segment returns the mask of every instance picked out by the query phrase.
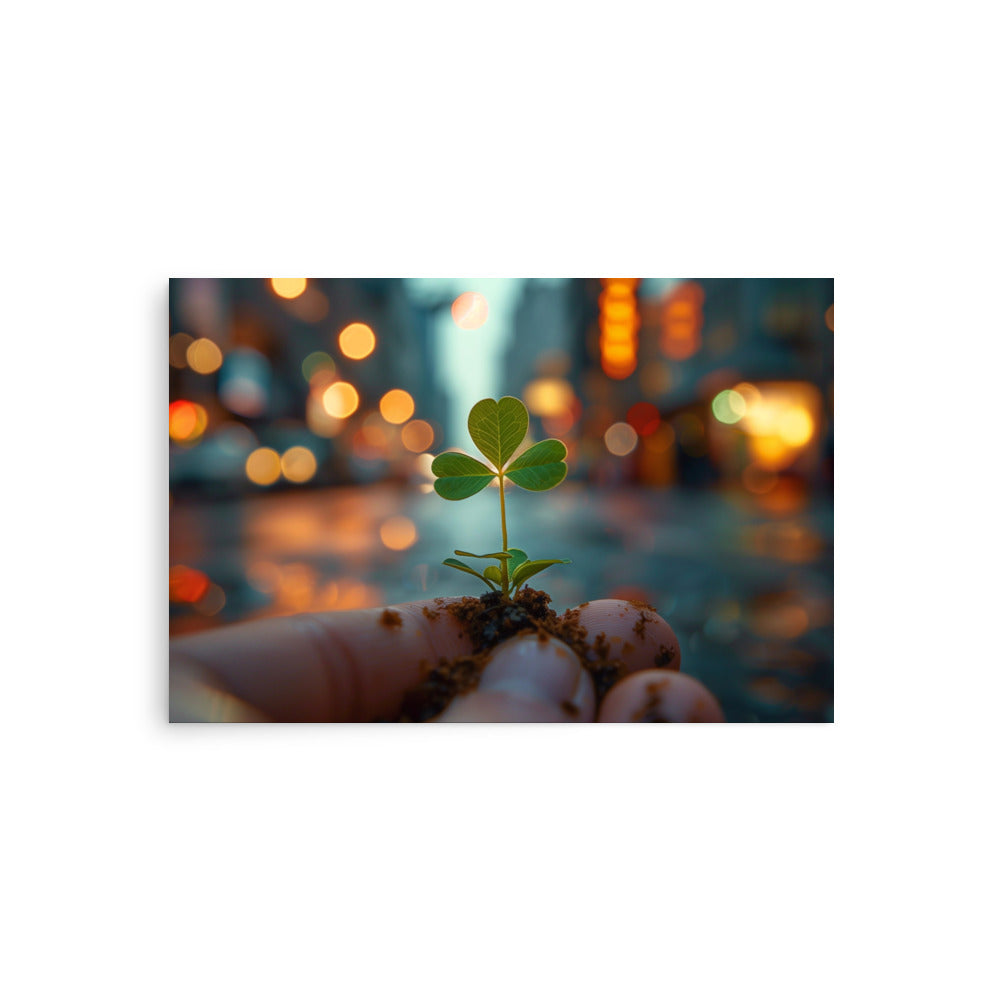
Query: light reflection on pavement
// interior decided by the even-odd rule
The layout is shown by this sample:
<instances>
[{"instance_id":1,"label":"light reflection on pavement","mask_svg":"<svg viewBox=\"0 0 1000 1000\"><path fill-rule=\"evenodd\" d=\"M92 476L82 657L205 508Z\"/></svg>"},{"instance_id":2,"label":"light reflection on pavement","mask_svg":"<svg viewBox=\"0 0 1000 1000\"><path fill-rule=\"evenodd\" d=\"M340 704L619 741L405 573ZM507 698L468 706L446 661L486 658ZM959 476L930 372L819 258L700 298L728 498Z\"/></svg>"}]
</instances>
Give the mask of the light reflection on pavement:
<instances>
[{"instance_id":1,"label":"light reflection on pavement","mask_svg":"<svg viewBox=\"0 0 1000 1000\"><path fill-rule=\"evenodd\" d=\"M543 499L516 489L507 494L509 544L525 549L531 558L571 558L573 565L553 567L537 580L559 612L582 601L614 596L648 601L671 623L680 640L684 670L702 680L717 695L729 721L831 721L833 717L833 513L831 501L795 499L770 511L747 493L641 489L600 489L567 482ZM501 546L496 490L454 504L403 486L381 485L276 493L238 500L194 501L175 497L170 514L170 562L200 569L225 592L225 608L210 616L184 605L171 605L171 635L275 614L369 606L475 592L474 579L440 565L456 549L491 551ZM380 529L390 517L412 520L417 540L405 551L394 551L381 541Z\"/></svg>"}]
</instances>

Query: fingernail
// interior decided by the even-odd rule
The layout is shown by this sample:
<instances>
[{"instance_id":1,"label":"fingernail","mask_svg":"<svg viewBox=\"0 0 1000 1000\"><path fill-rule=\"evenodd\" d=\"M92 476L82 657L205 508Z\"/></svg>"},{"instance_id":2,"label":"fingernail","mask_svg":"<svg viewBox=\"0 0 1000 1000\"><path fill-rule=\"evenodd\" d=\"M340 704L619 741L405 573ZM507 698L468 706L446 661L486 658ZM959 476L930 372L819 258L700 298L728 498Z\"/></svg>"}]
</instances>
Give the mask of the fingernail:
<instances>
[{"instance_id":1,"label":"fingernail","mask_svg":"<svg viewBox=\"0 0 1000 1000\"><path fill-rule=\"evenodd\" d=\"M566 710L571 715L583 706L587 690L582 668L576 654L559 640L534 636L524 636L504 642L492 656L485 669L479 685L479 691L505 691L530 700L558 704L566 703L572 707Z\"/></svg>"}]
</instances>

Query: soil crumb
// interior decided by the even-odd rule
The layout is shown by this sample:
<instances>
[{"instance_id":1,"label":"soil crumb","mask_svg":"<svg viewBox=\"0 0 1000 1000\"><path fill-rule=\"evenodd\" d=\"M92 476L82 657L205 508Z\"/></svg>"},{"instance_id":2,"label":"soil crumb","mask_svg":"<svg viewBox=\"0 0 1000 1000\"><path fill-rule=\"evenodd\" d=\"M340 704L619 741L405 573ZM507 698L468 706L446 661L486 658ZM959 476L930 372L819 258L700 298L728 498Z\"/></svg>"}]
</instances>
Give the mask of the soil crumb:
<instances>
[{"instance_id":1,"label":"soil crumb","mask_svg":"<svg viewBox=\"0 0 1000 1000\"><path fill-rule=\"evenodd\" d=\"M668 668L669 664L675 659L677 652L675 648L662 644L654 658L655 665L659 668ZM675 666L669 668L679 670L679 666Z\"/></svg>"},{"instance_id":2,"label":"soil crumb","mask_svg":"<svg viewBox=\"0 0 1000 1000\"><path fill-rule=\"evenodd\" d=\"M428 619L433 621L440 617L440 611L424 606L422 610L423 615Z\"/></svg>"},{"instance_id":3,"label":"soil crumb","mask_svg":"<svg viewBox=\"0 0 1000 1000\"><path fill-rule=\"evenodd\" d=\"M593 678L598 705L612 685L625 675L625 664L621 659L613 656L605 633L600 633L591 641L586 630L580 623L580 609L575 607L558 616L550 607L551 598L546 592L524 587L516 598L504 598L501 593L492 591L477 597L465 597L444 607L444 599L436 599L435 604L453 616L472 641L473 654L449 660L442 659L428 670L419 684L405 694L398 722L425 722L440 714L455 697L474 689L478 683L493 647L509 638L523 634L537 634L542 641L555 637L572 648ZM579 709L567 703L562 706L569 715L579 715Z\"/></svg>"},{"instance_id":4,"label":"soil crumb","mask_svg":"<svg viewBox=\"0 0 1000 1000\"><path fill-rule=\"evenodd\" d=\"M380 623L387 628L394 629L402 627L402 619L399 613L393 610L386 608L380 617Z\"/></svg>"}]
</instances>

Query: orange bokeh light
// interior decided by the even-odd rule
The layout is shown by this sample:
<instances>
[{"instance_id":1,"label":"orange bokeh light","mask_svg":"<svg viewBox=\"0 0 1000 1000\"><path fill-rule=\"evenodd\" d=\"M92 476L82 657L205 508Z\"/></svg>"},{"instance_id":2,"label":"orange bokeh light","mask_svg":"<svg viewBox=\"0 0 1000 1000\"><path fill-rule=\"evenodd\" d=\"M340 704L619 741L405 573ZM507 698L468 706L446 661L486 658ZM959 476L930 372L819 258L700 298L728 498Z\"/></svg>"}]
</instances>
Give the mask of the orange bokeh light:
<instances>
[{"instance_id":1,"label":"orange bokeh light","mask_svg":"<svg viewBox=\"0 0 1000 1000\"><path fill-rule=\"evenodd\" d=\"M434 439L434 431L430 424L422 420L412 420L403 427L401 433L402 442L405 448L414 453L426 452L432 446Z\"/></svg>"},{"instance_id":2,"label":"orange bokeh light","mask_svg":"<svg viewBox=\"0 0 1000 1000\"><path fill-rule=\"evenodd\" d=\"M345 419L356 411L360 402L359 394L352 384L342 381L336 381L325 389L321 398L323 407L330 416L340 419Z\"/></svg>"},{"instance_id":3,"label":"orange bokeh light","mask_svg":"<svg viewBox=\"0 0 1000 1000\"><path fill-rule=\"evenodd\" d=\"M210 584L209 578L202 572L182 564L178 564L171 567L169 571L169 600L176 603L194 603L200 600L206 593Z\"/></svg>"},{"instance_id":4,"label":"orange bokeh light","mask_svg":"<svg viewBox=\"0 0 1000 1000\"><path fill-rule=\"evenodd\" d=\"M467 330L477 329L485 323L488 317L488 303L485 296L477 292L465 292L458 296L452 303L451 312L455 323L461 328Z\"/></svg>"},{"instance_id":5,"label":"orange bokeh light","mask_svg":"<svg viewBox=\"0 0 1000 1000\"><path fill-rule=\"evenodd\" d=\"M386 421L393 424L400 424L406 422L413 415L415 408L414 400L409 393L401 389L392 389L383 395L379 404L380 412Z\"/></svg>"},{"instance_id":6,"label":"orange bokeh light","mask_svg":"<svg viewBox=\"0 0 1000 1000\"><path fill-rule=\"evenodd\" d=\"M257 485L265 486L273 484L281 477L281 459L276 451L269 448L262 447L254 450L246 459L245 470L248 479Z\"/></svg>"},{"instance_id":7,"label":"orange bokeh light","mask_svg":"<svg viewBox=\"0 0 1000 1000\"><path fill-rule=\"evenodd\" d=\"M171 439L180 443L192 443L198 440L205 431L208 421L207 413L201 405L187 400L178 400L170 404L169 411L169 435Z\"/></svg>"},{"instance_id":8,"label":"orange bokeh light","mask_svg":"<svg viewBox=\"0 0 1000 1000\"><path fill-rule=\"evenodd\" d=\"M294 299L301 295L305 290L307 286L307 279L303 278L274 278L270 279L273 290L279 296L286 299Z\"/></svg>"},{"instance_id":9,"label":"orange bokeh light","mask_svg":"<svg viewBox=\"0 0 1000 1000\"><path fill-rule=\"evenodd\" d=\"M386 520L380 527L380 537L384 545L388 548L395 551L402 551L411 547L417 540L418 536L416 528L413 522L404 516L394 516Z\"/></svg>"},{"instance_id":10,"label":"orange bokeh light","mask_svg":"<svg viewBox=\"0 0 1000 1000\"><path fill-rule=\"evenodd\" d=\"M366 358L374 351L376 344L376 339L371 327L363 323L355 322L347 325L340 333L338 340L340 350L348 359L359 360Z\"/></svg>"}]
</instances>

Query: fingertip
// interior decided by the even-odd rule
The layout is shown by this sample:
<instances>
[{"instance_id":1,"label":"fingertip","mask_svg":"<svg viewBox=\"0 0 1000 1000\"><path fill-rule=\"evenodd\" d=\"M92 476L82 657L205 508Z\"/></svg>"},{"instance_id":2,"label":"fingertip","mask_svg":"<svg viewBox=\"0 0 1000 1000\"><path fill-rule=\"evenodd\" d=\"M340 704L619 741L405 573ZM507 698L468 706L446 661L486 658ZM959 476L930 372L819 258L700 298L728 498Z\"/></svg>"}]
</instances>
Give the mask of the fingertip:
<instances>
[{"instance_id":1,"label":"fingertip","mask_svg":"<svg viewBox=\"0 0 1000 1000\"><path fill-rule=\"evenodd\" d=\"M636 672L625 678L613 687L601 704L598 721L615 723L632 722L725 722L724 714L714 696L696 678L677 672L653 669Z\"/></svg>"},{"instance_id":2,"label":"fingertip","mask_svg":"<svg viewBox=\"0 0 1000 1000\"><path fill-rule=\"evenodd\" d=\"M579 622L586 629L590 644L602 633L608 645L608 658L621 660L629 674L642 670L655 668L675 671L680 669L681 655L679 642L671 626L651 607L617 599L601 599L579 606Z\"/></svg>"},{"instance_id":3,"label":"fingertip","mask_svg":"<svg viewBox=\"0 0 1000 1000\"><path fill-rule=\"evenodd\" d=\"M476 689L455 699L449 707L436 721L445 722L588 722L594 720L596 700L592 681L574 652L562 642L543 634L520 636L502 643L491 655Z\"/></svg>"}]
</instances>

